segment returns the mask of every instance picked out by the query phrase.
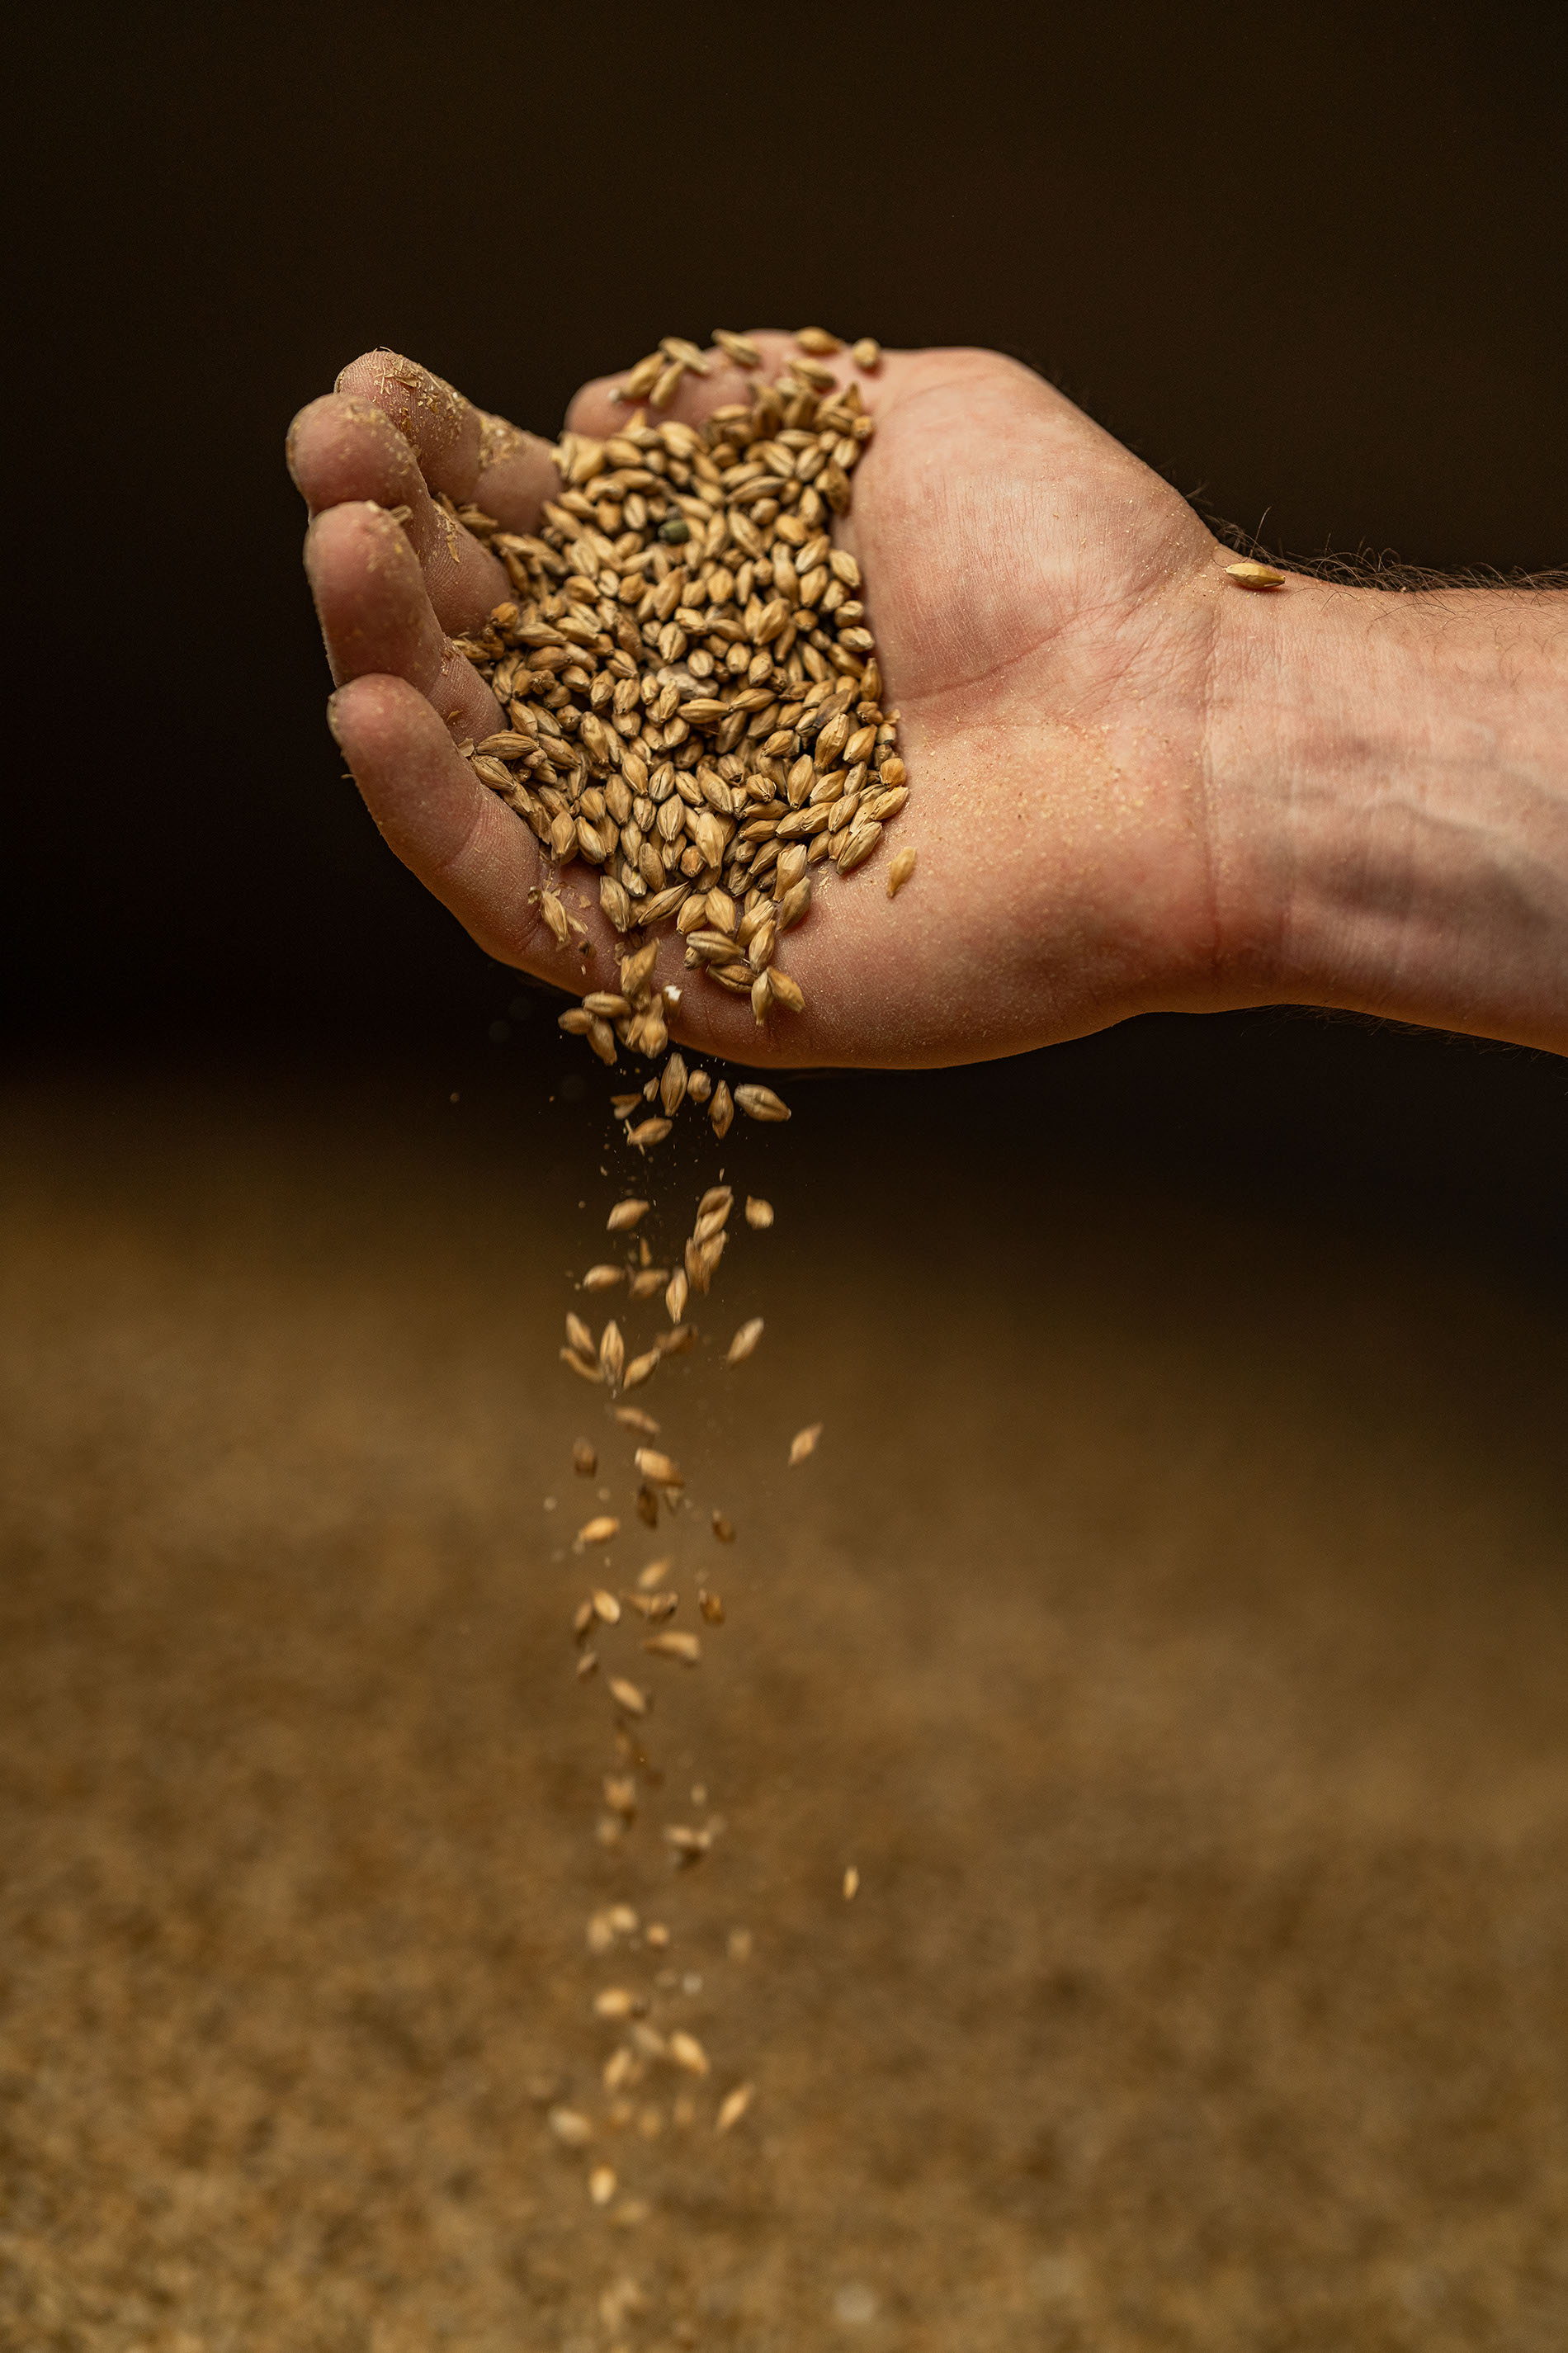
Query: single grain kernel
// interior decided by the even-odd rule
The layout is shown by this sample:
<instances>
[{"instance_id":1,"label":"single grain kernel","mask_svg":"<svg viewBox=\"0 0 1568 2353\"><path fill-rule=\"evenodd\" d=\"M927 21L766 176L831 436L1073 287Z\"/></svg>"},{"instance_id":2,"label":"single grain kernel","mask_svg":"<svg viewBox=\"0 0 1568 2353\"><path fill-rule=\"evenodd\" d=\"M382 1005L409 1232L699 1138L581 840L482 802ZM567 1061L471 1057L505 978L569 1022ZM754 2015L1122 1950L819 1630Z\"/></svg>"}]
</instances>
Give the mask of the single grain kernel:
<instances>
[{"instance_id":1,"label":"single grain kernel","mask_svg":"<svg viewBox=\"0 0 1568 2353\"><path fill-rule=\"evenodd\" d=\"M763 1333L764 1326L763 1318L758 1317L749 1320L737 1330L730 1345L725 1362L732 1366L742 1363L753 1353Z\"/></svg>"},{"instance_id":2,"label":"single grain kernel","mask_svg":"<svg viewBox=\"0 0 1568 2353\"><path fill-rule=\"evenodd\" d=\"M744 2116L754 2095L754 2086L749 2083L742 2083L732 2089L721 2101L716 2118L715 2130L721 2135L730 2131Z\"/></svg>"}]
</instances>

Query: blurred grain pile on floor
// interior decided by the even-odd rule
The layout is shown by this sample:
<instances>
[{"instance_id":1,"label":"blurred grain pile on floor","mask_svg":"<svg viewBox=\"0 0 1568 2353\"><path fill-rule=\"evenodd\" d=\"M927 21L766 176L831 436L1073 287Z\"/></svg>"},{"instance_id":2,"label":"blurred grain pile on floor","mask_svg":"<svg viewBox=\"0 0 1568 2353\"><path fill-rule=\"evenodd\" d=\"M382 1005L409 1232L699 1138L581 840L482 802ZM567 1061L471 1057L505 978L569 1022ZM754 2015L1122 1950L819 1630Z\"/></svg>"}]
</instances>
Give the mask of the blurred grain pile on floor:
<instances>
[{"instance_id":1,"label":"blurred grain pile on floor","mask_svg":"<svg viewBox=\"0 0 1568 2353\"><path fill-rule=\"evenodd\" d=\"M1058 1188L1009 1239L995 1199L954 1172L948 1233L897 1182L895 1134L882 1166L837 1163L769 1324L767 1446L738 1401L710 1439L763 1495L783 1489L773 1427L818 1415L855 1444L825 1444L694 1719L738 1833L710 1860L706 1978L718 2015L744 2012L746 1970L768 1994L759 2121L725 2170L673 2165L660 2278L626 2239L626 2311L639 2344L1143 2353L1143 2348L1556 2348L1568 2324L1568 1595L1562 1327L1451 1268L1327 1251L1305 1238ZM409 1139L395 1113L286 1094L126 1098L39 1086L5 1105L0 1774L0 2347L533 2353L607 2346L600 2238L545 2118L583 2035L579 1928L602 1890L580 1829L598 1750L558 1672L568 1468L578 1402L551 1378L560 1269L580 1255L582 1223L533 1151ZM835 1227L844 1187L884 1205L876 1254ZM691 2319L664 2341L637 2321L638 2295Z\"/></svg>"}]
</instances>

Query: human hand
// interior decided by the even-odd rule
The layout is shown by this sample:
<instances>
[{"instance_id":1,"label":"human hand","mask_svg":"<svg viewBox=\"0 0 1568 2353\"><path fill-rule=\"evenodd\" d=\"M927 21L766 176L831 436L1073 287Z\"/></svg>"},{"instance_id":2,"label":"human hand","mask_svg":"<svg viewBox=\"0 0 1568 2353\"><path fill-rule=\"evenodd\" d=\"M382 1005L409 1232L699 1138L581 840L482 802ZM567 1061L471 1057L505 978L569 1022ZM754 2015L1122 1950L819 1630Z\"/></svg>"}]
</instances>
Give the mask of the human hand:
<instances>
[{"instance_id":1,"label":"human hand","mask_svg":"<svg viewBox=\"0 0 1568 2353\"><path fill-rule=\"evenodd\" d=\"M1556 1043L1563 1018L1550 983L1563 800L1536 793L1532 823L1551 836L1533 962L1521 962L1493 876L1422 871L1407 839L1410 800L1468 786L1458 761L1427 777L1448 669L1471 700L1457 728L1490 695L1502 741L1520 660L1500 685L1483 661L1508 598L1447 600L1437 638L1420 604L1292 579L1287 601L1240 596L1225 582L1226 552L1171 488L1035 375L994 353L894 353L859 388L878 424L837 535L856 555L913 792L890 843L920 851L917 881L892 903L879 886L882 858L825 887L788 947L807 1009L757 1029L743 1000L701 984L685 988L676 1037L741 1060L919 1065L982 1059L1083 1033L1138 1012L1300 998ZM373 815L394 848L492 955L581 991L584 958L556 945L528 896L548 876L530 829L477 782L455 746L504 724L487 685L449 643L510 593L497 561L432 502L432 491L527 531L558 484L547 445L479 412L412 363L376 352L294 420L289 462L312 512L306 560L336 679L331 721ZM752 385L716 355L711 377L685 380L672 413L692 422ZM623 418L607 379L579 393L568 422L600 436ZM614 934L589 903L594 978L606 976ZM1467 888L1478 902L1468 971L1453 940ZM1562 628L1548 618L1541 671L1561 675ZM1531 704L1527 757L1550 729L1550 706ZM761 335L770 375L788 353L788 337ZM678 942L668 940L658 976L684 979ZM1496 859L1518 858L1501 812Z\"/></svg>"}]
</instances>

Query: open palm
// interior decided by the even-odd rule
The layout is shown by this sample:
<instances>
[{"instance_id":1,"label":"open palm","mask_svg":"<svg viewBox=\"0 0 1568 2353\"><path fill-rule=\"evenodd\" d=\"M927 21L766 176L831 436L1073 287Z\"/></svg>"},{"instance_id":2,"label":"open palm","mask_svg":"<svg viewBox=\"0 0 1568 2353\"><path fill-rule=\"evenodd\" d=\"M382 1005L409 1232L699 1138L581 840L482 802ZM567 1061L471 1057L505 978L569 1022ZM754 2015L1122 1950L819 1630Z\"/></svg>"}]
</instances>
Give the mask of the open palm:
<instances>
[{"instance_id":1,"label":"open palm","mask_svg":"<svg viewBox=\"0 0 1568 2353\"><path fill-rule=\"evenodd\" d=\"M917 881L891 903L879 885L887 854L823 890L787 955L808 1009L757 1029L743 1001L704 985L686 987L676 1034L697 1047L754 1061L933 1064L1003 1054L1081 1033L1142 1010L1210 1002L1216 914L1203 723L1212 673L1223 556L1209 533L1172 489L1026 368L982 351L891 353L860 389L878 423L838 535L856 554L912 789L892 844L919 850ZM289 463L312 512L306 563L337 681L331 721L374 817L392 846L493 956L581 990L582 955L557 946L529 899L546 876L533 834L476 781L455 745L506 724L487 686L449 641L511 593L500 564L449 513L470 500L510 531L531 530L559 483L546 444L480 412L414 364L381 351L356 361L291 427ZM712 376L685 379L672 413L693 421L751 385L716 354ZM622 417L608 378L580 392L568 420L577 431L604 435ZM596 977L608 974L614 935L595 909ZM673 936L662 951L659 977L688 979ZM757 336L774 368L790 340Z\"/></svg>"}]
</instances>

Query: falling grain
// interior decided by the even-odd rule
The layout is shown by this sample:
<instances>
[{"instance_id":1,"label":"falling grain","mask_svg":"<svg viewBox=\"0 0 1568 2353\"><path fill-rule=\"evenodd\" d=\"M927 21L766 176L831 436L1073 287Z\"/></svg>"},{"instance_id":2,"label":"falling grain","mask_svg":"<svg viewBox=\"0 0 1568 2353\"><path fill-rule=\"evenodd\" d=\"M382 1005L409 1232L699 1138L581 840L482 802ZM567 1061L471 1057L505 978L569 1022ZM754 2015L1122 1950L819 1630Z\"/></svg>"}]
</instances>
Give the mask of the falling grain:
<instances>
[{"instance_id":1,"label":"falling grain","mask_svg":"<svg viewBox=\"0 0 1568 2353\"><path fill-rule=\"evenodd\" d=\"M712 1533L717 1539L725 1543L733 1543L737 1537L734 1525L722 1511L716 1509L711 1514Z\"/></svg>"},{"instance_id":2,"label":"falling grain","mask_svg":"<svg viewBox=\"0 0 1568 2353\"><path fill-rule=\"evenodd\" d=\"M747 1225L756 1230L771 1229L774 1222L774 1211L772 1204L765 1198L748 1196L743 1212Z\"/></svg>"},{"instance_id":3,"label":"falling grain","mask_svg":"<svg viewBox=\"0 0 1568 2353\"><path fill-rule=\"evenodd\" d=\"M595 2015L601 2018L617 2021L626 2020L645 2010L647 2004L632 1989L623 1987L607 1987L595 1993L592 2005Z\"/></svg>"},{"instance_id":4,"label":"falling grain","mask_svg":"<svg viewBox=\"0 0 1568 2353\"><path fill-rule=\"evenodd\" d=\"M770 1124L786 1122L792 1116L789 1108L771 1088L758 1084L742 1084L734 1089L734 1102L752 1120Z\"/></svg>"},{"instance_id":5,"label":"falling grain","mask_svg":"<svg viewBox=\"0 0 1568 2353\"><path fill-rule=\"evenodd\" d=\"M584 1275L582 1287L586 1291L595 1292L615 1286L624 1280L624 1269L605 1262L592 1267Z\"/></svg>"},{"instance_id":6,"label":"falling grain","mask_svg":"<svg viewBox=\"0 0 1568 2353\"><path fill-rule=\"evenodd\" d=\"M618 1708L632 1717L642 1718L648 1713L648 1697L637 1685L623 1678L611 1676L608 1680L608 1687Z\"/></svg>"},{"instance_id":7,"label":"falling grain","mask_svg":"<svg viewBox=\"0 0 1568 2353\"><path fill-rule=\"evenodd\" d=\"M647 1200L627 1197L616 1204L610 1212L606 1223L608 1231L618 1232L634 1228L647 1212L650 1205Z\"/></svg>"},{"instance_id":8,"label":"falling grain","mask_svg":"<svg viewBox=\"0 0 1568 2353\"><path fill-rule=\"evenodd\" d=\"M754 2094L754 2086L749 2083L742 2083L732 2089L721 2102L716 2117L715 2129L718 2134L727 2133L743 2117L752 2103Z\"/></svg>"},{"instance_id":9,"label":"falling grain","mask_svg":"<svg viewBox=\"0 0 1568 2353\"><path fill-rule=\"evenodd\" d=\"M578 1438L574 1441L573 1450L574 1469L581 1476L593 1476L597 1468L597 1452L592 1442L584 1438Z\"/></svg>"},{"instance_id":10,"label":"falling grain","mask_svg":"<svg viewBox=\"0 0 1568 2353\"><path fill-rule=\"evenodd\" d=\"M710 2062L702 2045L696 2037L681 2030L676 2030L668 2038L669 2053L677 2065L699 2077L706 2077L710 2072Z\"/></svg>"},{"instance_id":11,"label":"falling grain","mask_svg":"<svg viewBox=\"0 0 1568 2353\"><path fill-rule=\"evenodd\" d=\"M692 1633L675 1630L668 1630L645 1638L642 1646L644 1651L653 1655L672 1659L689 1666L700 1662L701 1653L700 1638Z\"/></svg>"},{"instance_id":12,"label":"falling grain","mask_svg":"<svg viewBox=\"0 0 1568 2353\"><path fill-rule=\"evenodd\" d=\"M578 1532L576 1542L584 1547L608 1544L619 1533L620 1520L613 1515L602 1514L595 1516L585 1523Z\"/></svg>"},{"instance_id":13,"label":"falling grain","mask_svg":"<svg viewBox=\"0 0 1568 2353\"><path fill-rule=\"evenodd\" d=\"M846 1870L843 1877L842 1889L843 1896L846 1901L852 1901L857 1894L860 1884L860 1874L857 1866L851 1864Z\"/></svg>"},{"instance_id":14,"label":"falling grain","mask_svg":"<svg viewBox=\"0 0 1568 2353\"><path fill-rule=\"evenodd\" d=\"M795 1467L815 1452L824 1424L818 1423L804 1428L796 1432L790 1443L787 1467Z\"/></svg>"},{"instance_id":15,"label":"falling grain","mask_svg":"<svg viewBox=\"0 0 1568 2353\"><path fill-rule=\"evenodd\" d=\"M756 1317L748 1320L735 1333L726 1356L726 1363L731 1366L737 1366L752 1356L758 1345L764 1330L763 1318Z\"/></svg>"},{"instance_id":16,"label":"falling grain","mask_svg":"<svg viewBox=\"0 0 1568 2353\"><path fill-rule=\"evenodd\" d=\"M670 1457L649 1448L638 1448L635 1455L637 1467L647 1480L659 1486L679 1489L685 1485L683 1475Z\"/></svg>"}]
</instances>

